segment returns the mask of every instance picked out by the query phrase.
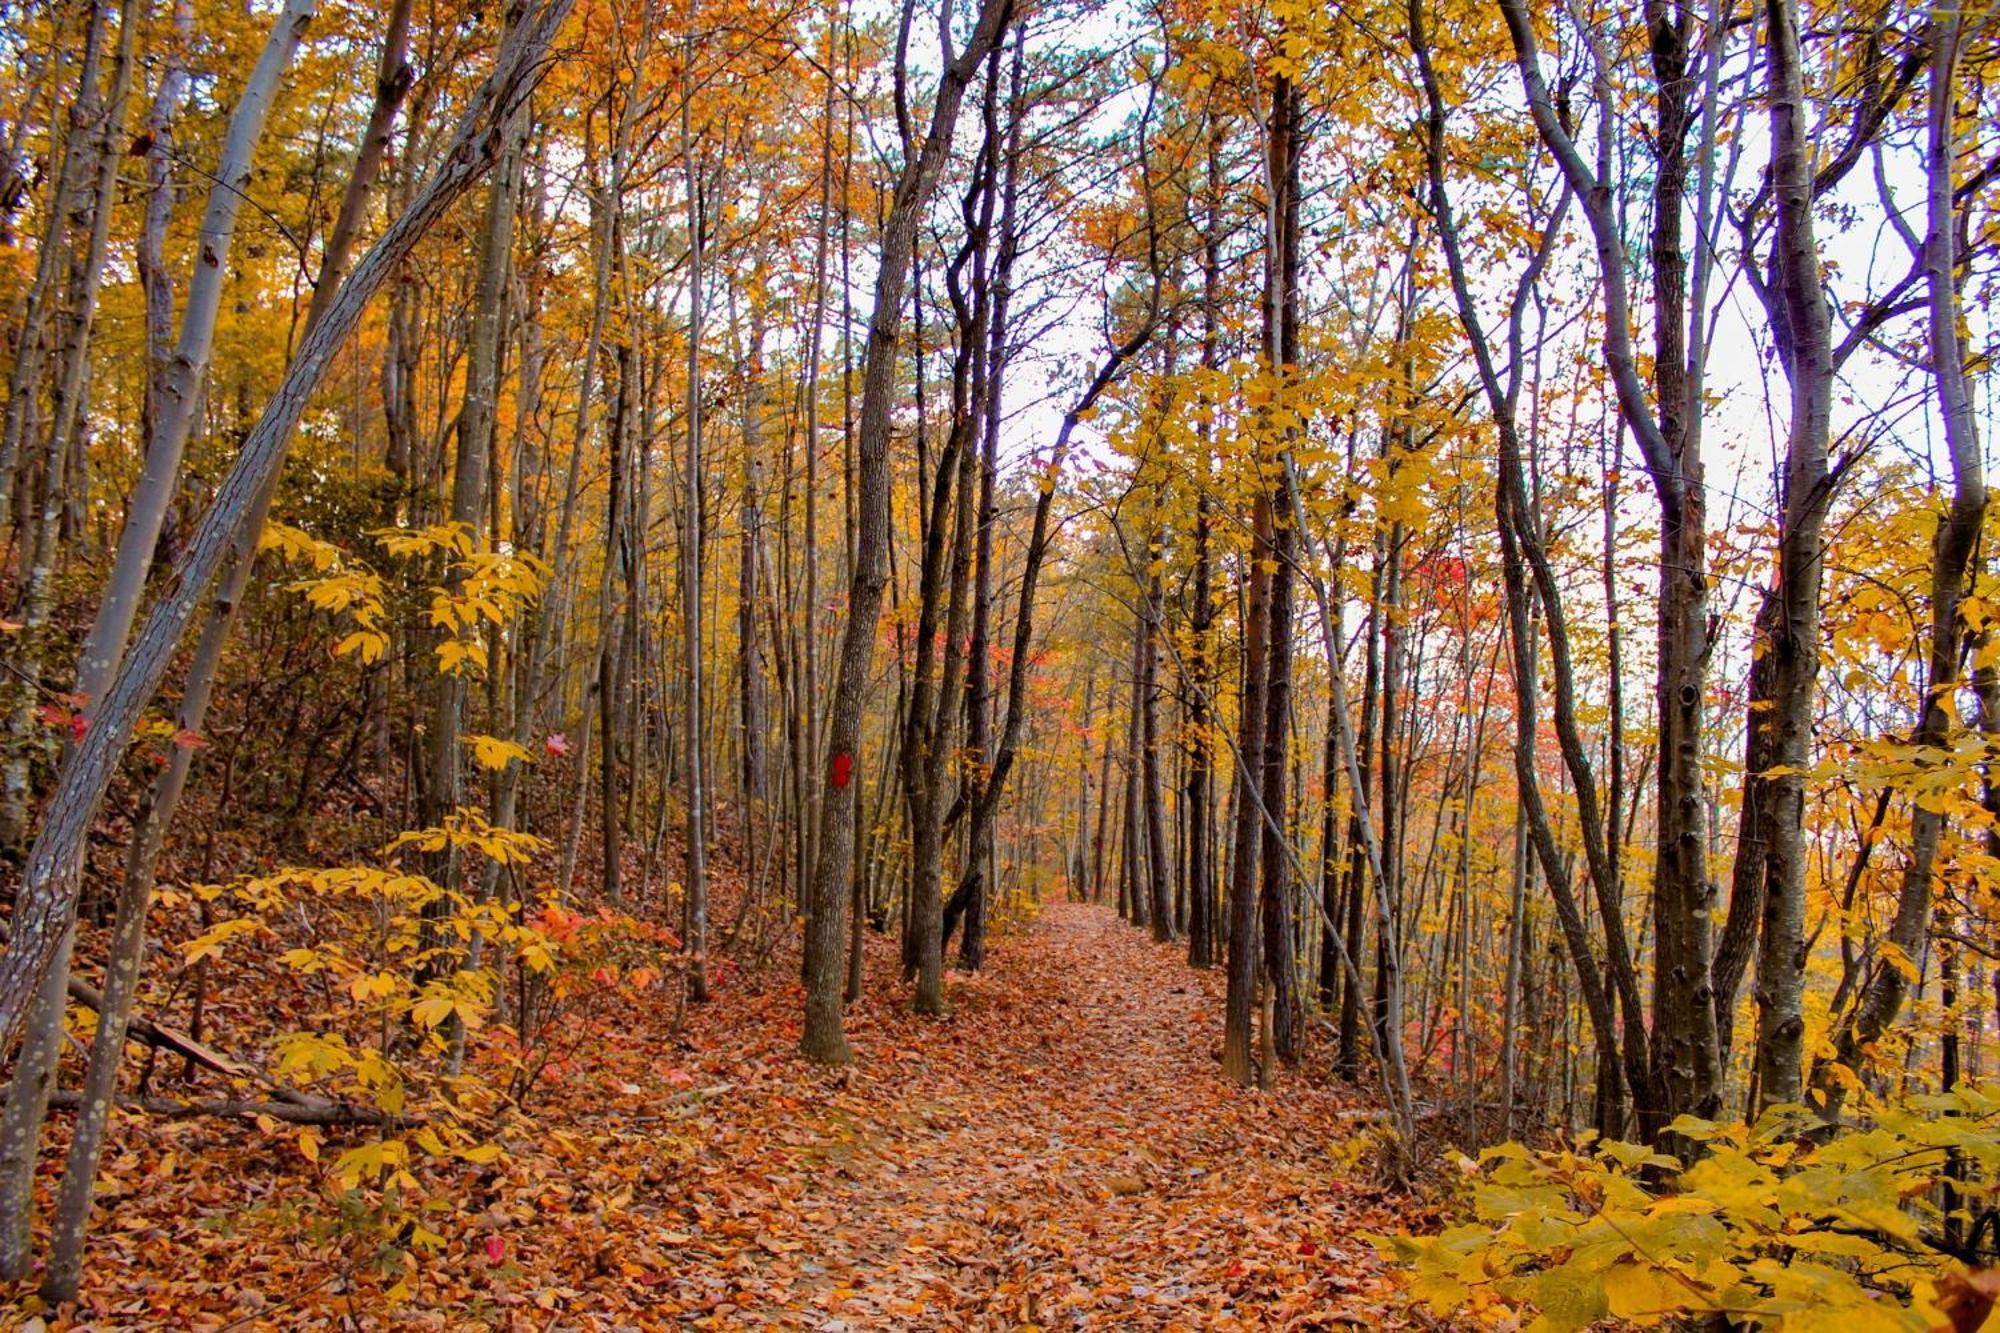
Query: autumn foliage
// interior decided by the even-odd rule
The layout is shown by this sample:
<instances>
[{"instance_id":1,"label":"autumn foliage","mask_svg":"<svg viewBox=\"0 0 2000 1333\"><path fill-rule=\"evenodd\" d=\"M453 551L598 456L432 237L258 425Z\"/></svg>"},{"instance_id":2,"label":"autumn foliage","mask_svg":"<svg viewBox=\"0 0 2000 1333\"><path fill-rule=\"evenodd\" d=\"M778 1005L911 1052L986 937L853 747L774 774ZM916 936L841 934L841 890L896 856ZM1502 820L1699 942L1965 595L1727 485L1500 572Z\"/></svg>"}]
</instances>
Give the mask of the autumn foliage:
<instances>
[{"instance_id":1,"label":"autumn foliage","mask_svg":"<svg viewBox=\"0 0 2000 1333\"><path fill-rule=\"evenodd\" d=\"M1302 5L694 0L78 2L0 14L0 1042L0 1271L9 1317L51 1326L1666 1327L1976 1329L2000 1288L2000 966L2000 606L1986 581L1996 262L1993 12L1891 0Z\"/></svg>"}]
</instances>

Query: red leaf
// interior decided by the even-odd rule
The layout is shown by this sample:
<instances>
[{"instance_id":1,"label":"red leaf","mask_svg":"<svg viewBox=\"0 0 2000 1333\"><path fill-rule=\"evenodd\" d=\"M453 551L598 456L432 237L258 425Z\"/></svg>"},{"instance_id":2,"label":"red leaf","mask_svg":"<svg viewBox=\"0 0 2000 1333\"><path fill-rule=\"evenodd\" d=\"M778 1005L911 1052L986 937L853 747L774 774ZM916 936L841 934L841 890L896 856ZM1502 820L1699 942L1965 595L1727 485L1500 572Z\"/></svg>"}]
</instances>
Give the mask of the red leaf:
<instances>
[{"instance_id":1,"label":"red leaf","mask_svg":"<svg viewBox=\"0 0 2000 1333\"><path fill-rule=\"evenodd\" d=\"M175 747L186 750L191 750L206 744L204 738L197 732L190 729L183 728L176 731L171 738L171 742Z\"/></svg>"},{"instance_id":2,"label":"red leaf","mask_svg":"<svg viewBox=\"0 0 2000 1333\"><path fill-rule=\"evenodd\" d=\"M2000 1293L2000 1269L1990 1268L1964 1275L1948 1274L1939 1282L1939 1305L1950 1321L1949 1328L1955 1333L1973 1333L1985 1323Z\"/></svg>"},{"instance_id":3,"label":"red leaf","mask_svg":"<svg viewBox=\"0 0 2000 1333\"><path fill-rule=\"evenodd\" d=\"M565 734L560 732L547 735L544 741L544 748L546 753L551 756L560 757L568 755L571 749L570 744Z\"/></svg>"},{"instance_id":4,"label":"red leaf","mask_svg":"<svg viewBox=\"0 0 2000 1333\"><path fill-rule=\"evenodd\" d=\"M497 1265L503 1261L505 1256L505 1241L497 1235L487 1237L484 1243L484 1251L489 1263Z\"/></svg>"}]
</instances>

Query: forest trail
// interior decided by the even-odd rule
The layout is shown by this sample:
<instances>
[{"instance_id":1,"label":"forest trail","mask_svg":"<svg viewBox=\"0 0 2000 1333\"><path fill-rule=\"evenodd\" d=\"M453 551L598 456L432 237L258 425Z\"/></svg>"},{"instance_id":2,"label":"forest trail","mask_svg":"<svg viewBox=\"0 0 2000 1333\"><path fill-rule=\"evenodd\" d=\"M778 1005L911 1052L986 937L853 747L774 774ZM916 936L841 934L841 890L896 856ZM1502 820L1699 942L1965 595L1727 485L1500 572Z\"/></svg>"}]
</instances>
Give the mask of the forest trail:
<instances>
[{"instance_id":1,"label":"forest trail","mask_svg":"<svg viewBox=\"0 0 2000 1333\"><path fill-rule=\"evenodd\" d=\"M1373 1190L1355 1133L1369 1113L1359 1095L1295 1073L1269 1094L1224 1084L1216 1060L1223 977L1188 968L1181 945L1157 946L1107 908L1055 903L1024 928L997 933L983 974L949 973L944 1019L913 1016L891 937L867 937L868 986L848 1017L856 1064L831 1072L800 1057L797 953L775 946L761 966L714 965L715 998L677 1022L671 989L576 1014L520 1118L499 1129L500 1159L441 1181L425 1225L439 1234L421 1255L383 1247L383 1234L309 1202L330 1192L326 1163L366 1132L340 1133L310 1162L288 1128L217 1119L132 1118L105 1170L108 1209L75 1328L507 1330L801 1329L805 1330L1375 1328L1384 1320L1381 1268L1361 1232L1394 1230L1410 1221Z\"/></svg>"},{"instance_id":2,"label":"forest trail","mask_svg":"<svg viewBox=\"0 0 2000 1333\"><path fill-rule=\"evenodd\" d=\"M951 976L949 1018L917 1021L897 1009L864 1009L852 1027L858 1066L829 1078L787 1062L800 1101L781 1156L762 1132L738 1139L736 1117L718 1114L715 1139L698 1150L686 1221L699 1228L667 1268L680 1276L660 1294L722 1325L824 1328L1320 1327L1378 1322L1368 1303L1374 1254L1354 1233L1369 1205L1367 1188L1342 1180L1336 1152L1354 1128L1353 1101L1294 1079L1272 1094L1238 1092L1222 1084L1209 1042L1219 1023L1221 978L1187 969L1180 946L1159 946L1102 907L1049 906L1029 932L1000 940L984 977ZM748 1192L769 1198L749 1250L731 1236Z\"/></svg>"}]
</instances>

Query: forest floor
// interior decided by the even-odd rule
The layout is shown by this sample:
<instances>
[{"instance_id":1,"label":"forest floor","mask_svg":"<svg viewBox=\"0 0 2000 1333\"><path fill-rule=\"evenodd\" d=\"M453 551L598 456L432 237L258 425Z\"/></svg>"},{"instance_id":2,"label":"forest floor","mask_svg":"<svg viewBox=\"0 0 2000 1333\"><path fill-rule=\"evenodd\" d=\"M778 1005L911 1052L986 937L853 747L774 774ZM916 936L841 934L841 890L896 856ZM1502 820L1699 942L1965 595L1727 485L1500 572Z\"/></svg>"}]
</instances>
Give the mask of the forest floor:
<instances>
[{"instance_id":1,"label":"forest floor","mask_svg":"<svg viewBox=\"0 0 2000 1333\"><path fill-rule=\"evenodd\" d=\"M856 1065L829 1073L797 1057L799 991L779 954L766 981L723 971L716 996L673 1032L670 1013L640 1015L575 1059L568 1083L496 1166L468 1173L431 1226L445 1246L414 1264L367 1262L368 1247L312 1218L313 1172L285 1140L228 1122L126 1122L74 1327L325 1328L691 1328L875 1329L1377 1327L1384 1321L1379 1264L1360 1232L1395 1227L1393 1209L1350 1161L1368 1110L1357 1097L1298 1076L1265 1093L1224 1085L1215 1060L1222 977L1186 968L1180 947L1156 946L1105 908L1060 904L995 943L983 975L950 974L944 1020L911 1017L896 979L893 941L870 939L868 996L850 1015ZM400 1278L409 1289L398 1305L384 1294Z\"/></svg>"}]
</instances>

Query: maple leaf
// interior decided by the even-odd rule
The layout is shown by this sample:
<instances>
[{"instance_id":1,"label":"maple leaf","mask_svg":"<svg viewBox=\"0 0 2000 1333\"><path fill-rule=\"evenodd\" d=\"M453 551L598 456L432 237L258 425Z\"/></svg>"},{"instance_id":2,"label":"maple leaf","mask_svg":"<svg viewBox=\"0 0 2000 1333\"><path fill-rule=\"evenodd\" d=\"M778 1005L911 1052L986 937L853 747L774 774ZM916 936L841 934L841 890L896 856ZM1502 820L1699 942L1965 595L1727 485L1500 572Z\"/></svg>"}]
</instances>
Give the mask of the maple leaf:
<instances>
[{"instance_id":1,"label":"maple leaf","mask_svg":"<svg viewBox=\"0 0 2000 1333\"><path fill-rule=\"evenodd\" d=\"M553 757L560 757L567 756L571 751L571 746L566 734L559 732L547 734L544 740L543 747L546 753Z\"/></svg>"}]
</instances>

